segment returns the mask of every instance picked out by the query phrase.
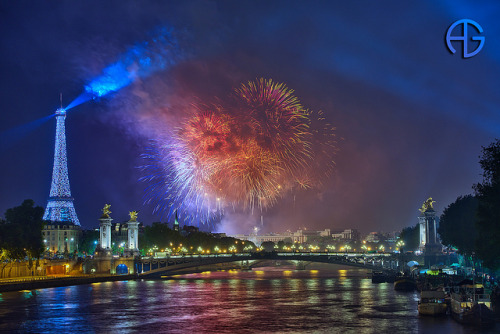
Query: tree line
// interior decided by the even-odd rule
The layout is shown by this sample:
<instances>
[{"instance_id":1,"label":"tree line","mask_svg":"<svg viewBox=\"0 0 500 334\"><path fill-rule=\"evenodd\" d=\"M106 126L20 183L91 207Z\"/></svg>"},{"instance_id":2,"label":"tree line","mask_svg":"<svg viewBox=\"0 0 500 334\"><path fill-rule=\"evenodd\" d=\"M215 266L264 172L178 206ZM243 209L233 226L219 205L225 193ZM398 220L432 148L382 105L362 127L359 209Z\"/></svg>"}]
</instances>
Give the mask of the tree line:
<instances>
[{"instance_id":1,"label":"tree line","mask_svg":"<svg viewBox=\"0 0 500 334\"><path fill-rule=\"evenodd\" d=\"M455 248L463 255L472 256L482 261L484 266L494 270L500 269L500 140L496 140L488 146L483 147L479 162L482 170L482 182L473 185L474 195L460 196L444 210L440 220L439 232L443 244Z\"/></svg>"}]
</instances>

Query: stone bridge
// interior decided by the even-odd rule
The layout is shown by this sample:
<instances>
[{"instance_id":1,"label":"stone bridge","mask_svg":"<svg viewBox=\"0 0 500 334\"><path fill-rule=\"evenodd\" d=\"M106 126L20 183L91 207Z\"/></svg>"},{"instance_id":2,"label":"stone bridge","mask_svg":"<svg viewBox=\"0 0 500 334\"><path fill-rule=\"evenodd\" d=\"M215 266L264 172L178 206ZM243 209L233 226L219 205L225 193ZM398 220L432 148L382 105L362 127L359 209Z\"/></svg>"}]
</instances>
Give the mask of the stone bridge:
<instances>
[{"instance_id":1,"label":"stone bridge","mask_svg":"<svg viewBox=\"0 0 500 334\"><path fill-rule=\"evenodd\" d=\"M397 255L390 253L378 253L374 254L354 253L311 253L307 252L301 253L281 253L273 252L271 253L246 253L224 254L196 255L185 255L171 256L163 258L143 257L139 259L135 266L139 277L158 277L178 274L185 272L197 272L207 270L202 268L206 266L224 264L234 263L234 265L244 269L250 269L255 266L260 262L269 260L293 262L298 269L304 269L309 263L324 263L345 265L374 270L395 270L399 265L399 261Z\"/></svg>"}]
</instances>

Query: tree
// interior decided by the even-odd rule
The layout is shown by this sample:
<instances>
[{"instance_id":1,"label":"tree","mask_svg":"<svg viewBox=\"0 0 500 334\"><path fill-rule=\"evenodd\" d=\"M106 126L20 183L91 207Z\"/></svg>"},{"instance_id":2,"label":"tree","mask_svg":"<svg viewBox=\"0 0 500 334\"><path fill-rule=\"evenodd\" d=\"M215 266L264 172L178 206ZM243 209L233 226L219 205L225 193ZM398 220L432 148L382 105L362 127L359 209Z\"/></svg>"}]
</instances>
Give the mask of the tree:
<instances>
[{"instance_id":1,"label":"tree","mask_svg":"<svg viewBox=\"0 0 500 334\"><path fill-rule=\"evenodd\" d=\"M1 257L3 261L21 260L28 257L28 267L31 271L33 267L33 259L37 259L37 264L40 257L44 250L44 246L41 232L44 225L43 217L44 209L39 206L34 206L34 200L26 199L20 206L8 209L5 214L5 220L0 220L0 247ZM5 263L2 270L2 273L5 267Z\"/></svg>"},{"instance_id":2,"label":"tree","mask_svg":"<svg viewBox=\"0 0 500 334\"><path fill-rule=\"evenodd\" d=\"M157 249L164 249L173 247L177 247L181 244L185 244L185 238L181 236L179 232L174 230L169 227L167 223L156 222L149 226L144 227L144 234L143 243L139 246L147 252L150 248L157 247Z\"/></svg>"},{"instance_id":3,"label":"tree","mask_svg":"<svg viewBox=\"0 0 500 334\"><path fill-rule=\"evenodd\" d=\"M306 244L314 246L319 247L320 250L324 250L327 246L333 244L334 239L330 236L308 236Z\"/></svg>"},{"instance_id":4,"label":"tree","mask_svg":"<svg viewBox=\"0 0 500 334\"><path fill-rule=\"evenodd\" d=\"M500 180L500 140L497 140L488 146L482 148L482 155L479 162L483 172L483 182L474 185L474 189L479 202L477 213L476 228L477 232L476 245L476 252L479 258L483 261L485 266L491 269L496 269L500 268Z\"/></svg>"},{"instance_id":5,"label":"tree","mask_svg":"<svg viewBox=\"0 0 500 334\"><path fill-rule=\"evenodd\" d=\"M419 232L420 234L419 228L419 224L414 225L416 226L403 228L403 229L400 234L400 239L404 241L405 246L402 248L411 251L415 251L419 246Z\"/></svg>"},{"instance_id":6,"label":"tree","mask_svg":"<svg viewBox=\"0 0 500 334\"><path fill-rule=\"evenodd\" d=\"M265 241L261 244L261 248L266 252L272 252L276 249L274 249L275 243L271 241Z\"/></svg>"},{"instance_id":7,"label":"tree","mask_svg":"<svg viewBox=\"0 0 500 334\"><path fill-rule=\"evenodd\" d=\"M99 230L85 230L81 232L83 233L79 239L79 243L78 248L80 252L89 255L94 253L99 241L100 236L98 235L100 234Z\"/></svg>"},{"instance_id":8,"label":"tree","mask_svg":"<svg viewBox=\"0 0 500 334\"><path fill-rule=\"evenodd\" d=\"M475 225L476 219L476 215L479 203L478 199L470 195L458 197L455 202L449 205L444 211L440 218L438 230L442 243L447 246L452 246L458 249L459 253L470 256L475 251L476 231Z\"/></svg>"},{"instance_id":9,"label":"tree","mask_svg":"<svg viewBox=\"0 0 500 334\"><path fill-rule=\"evenodd\" d=\"M43 252L44 248L41 231L44 225L43 217L44 209L39 206L34 206L34 201L30 199L26 199L20 206L8 209L5 214L5 220L0 223L0 248L6 249L12 259L22 259L27 256L30 259L35 258L39 258Z\"/></svg>"}]
</instances>

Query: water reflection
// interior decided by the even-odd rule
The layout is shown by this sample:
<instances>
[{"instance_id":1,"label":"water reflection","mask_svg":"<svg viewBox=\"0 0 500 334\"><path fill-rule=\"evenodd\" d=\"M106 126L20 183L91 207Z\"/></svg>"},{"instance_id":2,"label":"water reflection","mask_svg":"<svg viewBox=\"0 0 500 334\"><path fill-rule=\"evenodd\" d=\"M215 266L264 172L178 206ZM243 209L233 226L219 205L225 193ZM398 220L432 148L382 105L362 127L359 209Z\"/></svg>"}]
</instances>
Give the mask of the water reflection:
<instances>
[{"instance_id":1,"label":"water reflection","mask_svg":"<svg viewBox=\"0 0 500 334\"><path fill-rule=\"evenodd\" d=\"M270 333L278 332L299 333L311 332L320 333L342 332L369 333L389 331L393 333L463 332L462 326L447 318L430 321L419 317L416 311L416 293L396 293L391 284L372 284L365 271L355 269L327 270L321 269L303 270L266 268L252 271L233 271L193 274L159 280L145 280L106 283L2 294L0 301L0 331L10 332L49 333L55 332L88 333L100 332L121 333L153 332L158 333L253 333L257 332Z\"/></svg>"}]
</instances>

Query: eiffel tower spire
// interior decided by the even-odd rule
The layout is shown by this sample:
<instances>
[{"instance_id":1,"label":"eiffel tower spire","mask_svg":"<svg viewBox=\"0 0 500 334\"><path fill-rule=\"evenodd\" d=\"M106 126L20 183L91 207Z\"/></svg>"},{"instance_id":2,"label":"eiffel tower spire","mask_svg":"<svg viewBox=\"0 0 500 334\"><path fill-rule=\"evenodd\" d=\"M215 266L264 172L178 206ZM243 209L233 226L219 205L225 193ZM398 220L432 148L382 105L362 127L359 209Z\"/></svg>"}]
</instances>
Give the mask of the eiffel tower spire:
<instances>
[{"instance_id":1,"label":"eiffel tower spire","mask_svg":"<svg viewBox=\"0 0 500 334\"><path fill-rule=\"evenodd\" d=\"M68 222L80 226L73 203L73 199L71 195L68 173L66 147L65 125L66 111L62 107L56 111L56 125L55 148L52 180L48 202L43 219L55 222Z\"/></svg>"}]
</instances>

